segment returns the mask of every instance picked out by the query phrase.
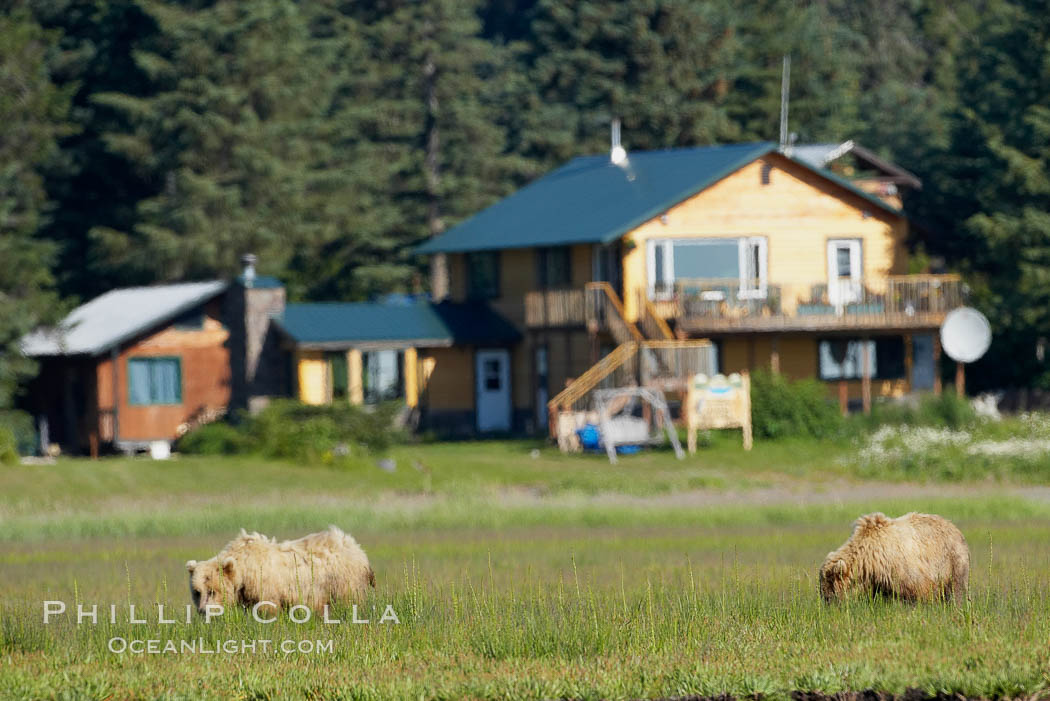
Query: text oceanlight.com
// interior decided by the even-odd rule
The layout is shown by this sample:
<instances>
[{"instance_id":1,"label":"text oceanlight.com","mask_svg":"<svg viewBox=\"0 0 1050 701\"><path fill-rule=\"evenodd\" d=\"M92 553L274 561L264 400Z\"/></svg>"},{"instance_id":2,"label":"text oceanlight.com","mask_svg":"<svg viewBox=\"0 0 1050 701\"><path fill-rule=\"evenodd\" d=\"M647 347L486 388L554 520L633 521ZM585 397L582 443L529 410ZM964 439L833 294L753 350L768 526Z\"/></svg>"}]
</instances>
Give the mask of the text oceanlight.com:
<instances>
[{"instance_id":1,"label":"text oceanlight.com","mask_svg":"<svg viewBox=\"0 0 1050 701\"><path fill-rule=\"evenodd\" d=\"M290 639L276 640L266 639L244 640L205 640L200 638L192 640L133 639L129 640L122 637L113 637L107 643L108 650L115 654L131 654L135 655L156 654L223 654L227 655L248 654L331 654L334 649L334 640L296 640Z\"/></svg>"}]
</instances>

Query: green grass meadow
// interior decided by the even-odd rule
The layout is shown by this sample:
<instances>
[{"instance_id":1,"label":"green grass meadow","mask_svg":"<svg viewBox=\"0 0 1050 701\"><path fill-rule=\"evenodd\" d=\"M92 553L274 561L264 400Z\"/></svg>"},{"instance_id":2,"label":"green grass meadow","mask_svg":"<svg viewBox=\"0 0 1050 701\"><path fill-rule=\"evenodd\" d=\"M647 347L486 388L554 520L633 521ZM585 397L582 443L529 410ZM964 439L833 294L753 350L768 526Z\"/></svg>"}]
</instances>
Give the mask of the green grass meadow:
<instances>
[{"instance_id":1,"label":"green grass meadow","mask_svg":"<svg viewBox=\"0 0 1050 701\"><path fill-rule=\"evenodd\" d=\"M793 692L906 691L988 698L1026 698L1050 693L1050 507L1037 490L1003 483L955 486L894 484L858 480L842 467L843 447L814 443L760 445L748 456L727 440L681 463L662 451L625 459L615 466L589 456L564 456L525 442L419 445L394 448L397 470L387 474L366 461L344 468L309 467L239 458L181 458L160 464L145 460L60 461L52 466L21 466L0 470L0 698L184 699L653 698L720 695L786 698ZM343 623L258 623L237 609L210 623L182 621L189 596L183 562L213 556L242 526L287 539L331 524L352 532L365 547L377 575L377 587L357 613L371 622L354 625L345 606L331 613ZM914 509L938 512L959 524L972 552L971 596L961 605L909 605L860 597L830 608L819 601L815 573L825 555L847 538L853 518L874 509L895 515ZM108 649L111 639L201 641L209 650L229 639L331 645L320 652L117 654ZM75 603L99 605L99 625L75 624ZM72 610L43 625L43 600L62 600ZM399 624L377 622L387 604L397 613ZM156 604L164 604L174 624L158 623ZM127 622L129 603L148 623ZM117 605L117 623L108 623L110 604Z\"/></svg>"}]
</instances>

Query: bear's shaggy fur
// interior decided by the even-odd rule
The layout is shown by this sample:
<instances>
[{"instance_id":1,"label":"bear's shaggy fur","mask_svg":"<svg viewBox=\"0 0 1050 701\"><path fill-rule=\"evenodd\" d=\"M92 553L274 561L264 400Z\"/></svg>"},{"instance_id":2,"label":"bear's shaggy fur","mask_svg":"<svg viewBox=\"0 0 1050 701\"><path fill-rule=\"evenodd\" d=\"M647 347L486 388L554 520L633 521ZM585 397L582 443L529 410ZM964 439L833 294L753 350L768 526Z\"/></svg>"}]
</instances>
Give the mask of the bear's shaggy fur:
<instances>
[{"instance_id":1,"label":"bear's shaggy fur","mask_svg":"<svg viewBox=\"0 0 1050 701\"><path fill-rule=\"evenodd\" d=\"M912 512L898 518L889 518L880 512L859 517L848 541L838 549L828 554L820 570L820 593L826 602L841 600L853 587L862 587L869 592L912 601L925 601L936 599L964 598L968 587L970 555L966 542L961 532L950 522L939 516Z\"/></svg>"},{"instance_id":2,"label":"bear's shaggy fur","mask_svg":"<svg viewBox=\"0 0 1050 701\"><path fill-rule=\"evenodd\" d=\"M190 579L191 596L198 611L203 613L209 604L231 604L235 602L247 607L263 601L272 602L279 608L303 603L315 611L337 599L362 599L368 586L375 587L375 579L366 554L354 539L333 525L326 530L295 540L280 542L257 533L247 533L244 529L213 558L199 562L192 560L185 563Z\"/></svg>"}]
</instances>

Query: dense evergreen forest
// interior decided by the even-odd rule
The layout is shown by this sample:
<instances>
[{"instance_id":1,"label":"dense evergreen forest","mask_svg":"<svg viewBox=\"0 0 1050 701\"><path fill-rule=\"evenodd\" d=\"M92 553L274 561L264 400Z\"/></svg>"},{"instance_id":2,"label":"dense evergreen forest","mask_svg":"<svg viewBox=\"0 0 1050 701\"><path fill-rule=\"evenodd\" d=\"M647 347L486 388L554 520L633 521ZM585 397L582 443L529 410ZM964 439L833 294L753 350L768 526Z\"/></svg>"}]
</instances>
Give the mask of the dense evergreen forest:
<instances>
[{"instance_id":1,"label":"dense evergreen forest","mask_svg":"<svg viewBox=\"0 0 1050 701\"><path fill-rule=\"evenodd\" d=\"M575 155L606 150L610 118L621 117L628 150L778 138L781 57L792 57L790 128L802 142L854 139L918 174L926 186L907 202L917 248L968 277L976 303L991 317L997 336L994 352L970 376L974 388L1019 385L1050 387L1049 361L1036 355L1050 329L1050 17L1043 1L832 0L282 0L7 0L0 18L0 282L0 406L10 402L18 381L33 369L13 353L13 339L72 304L115 286L229 275L245 250L259 254L262 271L285 280L292 299L358 299L418 285L424 269L411 247Z\"/></svg>"}]
</instances>

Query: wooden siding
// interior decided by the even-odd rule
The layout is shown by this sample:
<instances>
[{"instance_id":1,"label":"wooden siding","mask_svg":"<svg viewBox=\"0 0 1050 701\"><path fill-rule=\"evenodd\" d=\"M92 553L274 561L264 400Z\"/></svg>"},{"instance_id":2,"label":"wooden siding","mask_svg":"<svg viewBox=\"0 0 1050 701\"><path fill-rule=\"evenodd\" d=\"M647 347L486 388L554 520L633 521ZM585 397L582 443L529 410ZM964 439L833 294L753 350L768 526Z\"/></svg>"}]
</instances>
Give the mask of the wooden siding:
<instances>
[{"instance_id":1,"label":"wooden siding","mask_svg":"<svg viewBox=\"0 0 1050 701\"><path fill-rule=\"evenodd\" d=\"M228 347L229 332L219 319L221 311L218 300L206 305L203 329L185 330L169 325L122 348L117 356L117 385L119 414L117 440L125 441L174 440L178 427L198 415L226 408L230 402L231 384L230 359ZM181 377L181 403L169 405L134 406L129 403L128 359L142 357L176 357L180 359ZM112 441L112 432L108 417L113 408L113 362L107 354L99 357L96 370L100 433L101 441Z\"/></svg>"},{"instance_id":2,"label":"wooden siding","mask_svg":"<svg viewBox=\"0 0 1050 701\"><path fill-rule=\"evenodd\" d=\"M474 357L473 350L468 348L435 348L425 350L424 369L428 371L425 393L429 409L439 411L473 411L475 402Z\"/></svg>"},{"instance_id":3,"label":"wooden siding","mask_svg":"<svg viewBox=\"0 0 1050 701\"><path fill-rule=\"evenodd\" d=\"M727 373L770 369L774 341L778 350L781 373L792 380L813 379L818 378L818 337L810 335L787 335L777 336L752 334L728 337L720 340L720 359L722 372ZM900 397L910 391L910 377L896 379L871 379L872 397ZM850 400L860 400L862 395L861 380L847 380L848 396ZM839 381L819 381L826 387L829 399L838 398Z\"/></svg>"},{"instance_id":4,"label":"wooden siding","mask_svg":"<svg viewBox=\"0 0 1050 701\"><path fill-rule=\"evenodd\" d=\"M853 238L861 241L864 278L875 278L904 273L907 268L907 220L894 216L863 199L774 153L743 168L629 233L626 237L628 250L624 258L624 282L626 314L631 321L637 318L638 293L647 289L647 242L651 239L765 236L768 243L768 278L771 283L778 281L819 283L828 279L826 244L831 238ZM767 164L773 166L768 186L761 183L761 171Z\"/></svg>"}]
</instances>

